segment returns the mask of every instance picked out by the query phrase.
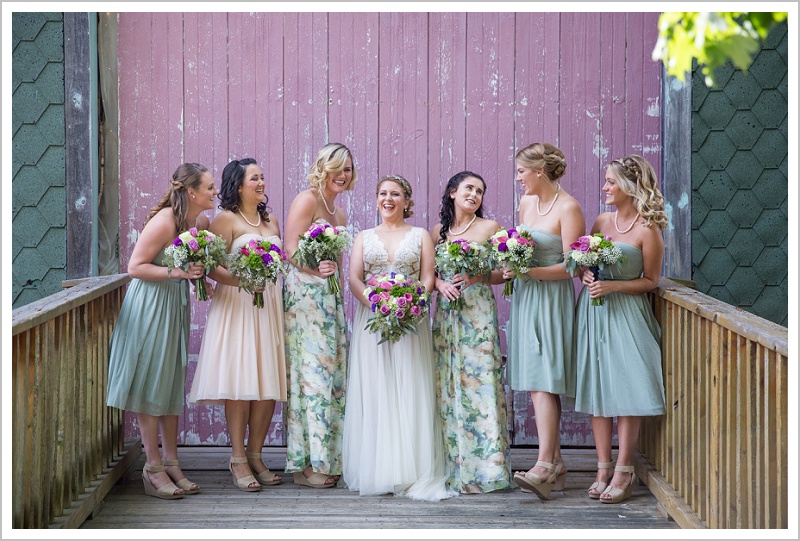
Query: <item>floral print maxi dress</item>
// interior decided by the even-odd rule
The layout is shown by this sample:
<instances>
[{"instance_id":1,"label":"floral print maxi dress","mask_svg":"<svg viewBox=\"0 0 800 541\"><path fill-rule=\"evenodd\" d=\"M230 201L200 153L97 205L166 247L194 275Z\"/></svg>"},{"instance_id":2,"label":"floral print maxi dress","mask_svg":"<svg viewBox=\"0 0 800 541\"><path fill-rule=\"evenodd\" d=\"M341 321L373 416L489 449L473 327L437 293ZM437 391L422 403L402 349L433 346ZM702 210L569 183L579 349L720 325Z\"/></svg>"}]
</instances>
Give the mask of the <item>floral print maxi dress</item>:
<instances>
[{"instance_id":1,"label":"floral print maxi dress","mask_svg":"<svg viewBox=\"0 0 800 541\"><path fill-rule=\"evenodd\" d=\"M284 281L285 338L289 378L287 410L287 447L286 472L298 472L311 465L314 471L328 475L342 475L342 434L345 409L345 394L348 347L347 331L342 294L329 294L326 280L298 270L292 265Z\"/></svg>"},{"instance_id":2,"label":"floral print maxi dress","mask_svg":"<svg viewBox=\"0 0 800 541\"><path fill-rule=\"evenodd\" d=\"M453 311L444 297L439 296L433 319L433 335L437 374L437 396L445 443L445 448L450 470L449 487L463 493L487 492L510 488L510 450L499 338L496 301L491 287L486 284L474 284L461 292L462 308Z\"/></svg>"}]
</instances>

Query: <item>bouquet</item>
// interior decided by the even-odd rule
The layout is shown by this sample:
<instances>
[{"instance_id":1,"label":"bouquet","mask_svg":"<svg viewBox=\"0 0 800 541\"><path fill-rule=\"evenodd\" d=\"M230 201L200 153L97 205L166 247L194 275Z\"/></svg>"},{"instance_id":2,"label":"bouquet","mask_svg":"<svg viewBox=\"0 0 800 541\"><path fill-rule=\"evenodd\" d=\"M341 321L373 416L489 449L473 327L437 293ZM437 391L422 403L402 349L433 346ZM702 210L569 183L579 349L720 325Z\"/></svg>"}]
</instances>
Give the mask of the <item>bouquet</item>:
<instances>
[{"instance_id":1,"label":"bouquet","mask_svg":"<svg viewBox=\"0 0 800 541\"><path fill-rule=\"evenodd\" d=\"M620 263L626 260L619 247L612 241L610 236L597 233L590 235L582 236L574 243L570 245L571 250L567 251L564 255L566 263L566 270L572 274L579 266L588 267L592 272L596 280L600 280L599 271L610 265L616 265L618 268ZM592 306L600 306L604 304L604 297L598 297L591 300Z\"/></svg>"},{"instance_id":2,"label":"bouquet","mask_svg":"<svg viewBox=\"0 0 800 541\"><path fill-rule=\"evenodd\" d=\"M523 274L527 273L532 264L532 259L537 245L529 232L523 229L510 228L498 230L489 240L494 260L497 265L508 267L518 274ZM513 292L513 279L508 279L504 285L503 296L508 298Z\"/></svg>"},{"instance_id":3,"label":"bouquet","mask_svg":"<svg viewBox=\"0 0 800 541\"><path fill-rule=\"evenodd\" d=\"M473 275L481 275L491 272L492 266L490 255L490 249L487 242L470 242L463 239L457 239L452 241L446 241L436 245L435 252L435 262L437 272L448 280L458 273ZM461 310L461 298L459 297L449 303L450 309Z\"/></svg>"},{"instance_id":4,"label":"bouquet","mask_svg":"<svg viewBox=\"0 0 800 541\"><path fill-rule=\"evenodd\" d=\"M306 233L300 236L298 247L292 259L298 265L316 269L320 262L325 260L338 261L339 256L351 245L352 237L344 226L335 226L322 222L316 222L311 225ZM327 278L329 293L338 294L341 290L337 276L333 274Z\"/></svg>"},{"instance_id":5,"label":"bouquet","mask_svg":"<svg viewBox=\"0 0 800 541\"><path fill-rule=\"evenodd\" d=\"M253 305L259 308L263 308L264 304L263 290L267 282L275 284L279 276L285 275L287 268L287 256L279 246L266 240L252 239L241 247L238 253L232 254L228 257L229 263L228 268L232 275L239 279L239 288L253 294Z\"/></svg>"},{"instance_id":6,"label":"bouquet","mask_svg":"<svg viewBox=\"0 0 800 541\"><path fill-rule=\"evenodd\" d=\"M381 338L378 344L388 341L393 344L410 331L416 333L416 324L428 315L429 294L421 283L416 280L394 272L372 277L368 280L364 295L371 303L371 309L373 313L370 317L365 328L372 333L381 332Z\"/></svg>"},{"instance_id":7,"label":"bouquet","mask_svg":"<svg viewBox=\"0 0 800 541\"><path fill-rule=\"evenodd\" d=\"M190 262L202 264L206 275L213 270L226 259L226 245L224 239L206 230L199 230L193 227L177 236L171 245L164 250L167 258L167 266L170 273L173 268L180 268L187 272ZM198 301L208 300L204 277L192 280L195 287L195 296Z\"/></svg>"}]
</instances>

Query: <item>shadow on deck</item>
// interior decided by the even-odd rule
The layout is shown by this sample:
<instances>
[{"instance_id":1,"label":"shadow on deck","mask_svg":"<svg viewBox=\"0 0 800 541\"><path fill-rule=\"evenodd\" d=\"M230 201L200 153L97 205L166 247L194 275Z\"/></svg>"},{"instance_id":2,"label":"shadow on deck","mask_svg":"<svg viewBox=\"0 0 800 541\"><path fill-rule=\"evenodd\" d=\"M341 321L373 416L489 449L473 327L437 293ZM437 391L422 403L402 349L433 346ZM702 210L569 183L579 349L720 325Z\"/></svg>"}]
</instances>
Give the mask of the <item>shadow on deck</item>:
<instances>
[{"instance_id":1,"label":"shadow on deck","mask_svg":"<svg viewBox=\"0 0 800 541\"><path fill-rule=\"evenodd\" d=\"M680 527L661 512L656 498L643 484L637 485L631 498L620 505L604 504L588 498L585 491L594 480L596 460L593 448L564 450L564 459L569 471L565 491L552 493L549 501L543 501L518 489L475 495L465 495L435 503L415 501L395 496L360 496L343 488L321 490L294 485L289 474L283 473L286 448L264 448L264 459L267 466L283 478L283 484L264 488L258 493L245 493L234 487L227 466L230 449L223 447L182 447L179 451L182 467L188 478L202 486L200 494L173 501L162 500L144 495L141 477L144 455L139 457L127 476L114 486L97 512L82 525L81 529L262 529L267 530L292 529L546 529L675 529ZM535 460L536 449L512 449L512 466L514 470L529 468Z\"/></svg>"}]
</instances>

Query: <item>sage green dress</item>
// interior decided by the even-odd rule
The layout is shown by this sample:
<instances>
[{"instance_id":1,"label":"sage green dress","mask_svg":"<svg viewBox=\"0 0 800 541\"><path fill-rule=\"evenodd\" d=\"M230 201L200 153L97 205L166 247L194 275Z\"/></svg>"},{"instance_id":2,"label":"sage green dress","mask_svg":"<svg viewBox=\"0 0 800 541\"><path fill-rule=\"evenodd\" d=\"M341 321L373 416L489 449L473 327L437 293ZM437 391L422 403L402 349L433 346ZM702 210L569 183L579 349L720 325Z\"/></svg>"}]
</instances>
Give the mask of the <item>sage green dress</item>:
<instances>
[{"instance_id":1,"label":"sage green dress","mask_svg":"<svg viewBox=\"0 0 800 541\"><path fill-rule=\"evenodd\" d=\"M450 473L447 486L462 493L478 493L511 488L510 449L504 388L502 358L499 339L496 299L489 284L476 283L463 290L461 296L462 306L460 310L451 310L448 301L440 295L433 318L433 335L436 366L438 407L444 434L445 454L448 460Z\"/></svg>"},{"instance_id":2,"label":"sage green dress","mask_svg":"<svg viewBox=\"0 0 800 541\"><path fill-rule=\"evenodd\" d=\"M661 331L646 294L634 295L615 292L605 296L604 306L591 306L588 289L584 288L579 297L576 312L576 353L578 378L575 411L602 417L629 416L652 416L665 414L665 394L661 363ZM613 266L599 272L602 280L632 280L641 277L643 269L642 251L632 245L616 242L627 259L619 268Z\"/></svg>"},{"instance_id":3,"label":"sage green dress","mask_svg":"<svg viewBox=\"0 0 800 541\"><path fill-rule=\"evenodd\" d=\"M189 285L187 280L177 279L162 281L148 281L134 278L129 284L110 342L107 405L123 410L155 416L181 414L185 399L185 379L190 316ZM153 264L164 266L164 249L153 259Z\"/></svg>"},{"instance_id":4,"label":"sage green dress","mask_svg":"<svg viewBox=\"0 0 800 541\"><path fill-rule=\"evenodd\" d=\"M574 398L576 375L573 348L575 293L572 277L564 270L564 280L534 280L527 277L516 278L511 303L507 334L507 377L509 386L516 391L542 391ZM560 263L563 259L562 238L558 235L524 226L519 226L530 232L536 243L533 267L544 267Z\"/></svg>"}]
</instances>

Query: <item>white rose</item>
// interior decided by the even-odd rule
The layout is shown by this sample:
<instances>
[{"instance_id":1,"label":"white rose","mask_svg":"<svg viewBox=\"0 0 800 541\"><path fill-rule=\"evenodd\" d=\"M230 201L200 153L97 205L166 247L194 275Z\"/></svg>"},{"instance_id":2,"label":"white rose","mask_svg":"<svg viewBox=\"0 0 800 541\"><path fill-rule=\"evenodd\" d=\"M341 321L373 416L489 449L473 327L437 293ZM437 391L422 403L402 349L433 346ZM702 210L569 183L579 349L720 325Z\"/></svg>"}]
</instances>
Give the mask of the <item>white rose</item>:
<instances>
[{"instance_id":1,"label":"white rose","mask_svg":"<svg viewBox=\"0 0 800 541\"><path fill-rule=\"evenodd\" d=\"M179 235L179 238L185 243L186 243L195 238L188 232L190 231L185 231Z\"/></svg>"},{"instance_id":2,"label":"white rose","mask_svg":"<svg viewBox=\"0 0 800 541\"><path fill-rule=\"evenodd\" d=\"M516 247L519 243L517 239L515 238L509 238L506 244L509 249Z\"/></svg>"},{"instance_id":3,"label":"white rose","mask_svg":"<svg viewBox=\"0 0 800 541\"><path fill-rule=\"evenodd\" d=\"M395 280L399 282L405 281L405 276L401 274L396 274L394 278L394 280Z\"/></svg>"},{"instance_id":4,"label":"white rose","mask_svg":"<svg viewBox=\"0 0 800 541\"><path fill-rule=\"evenodd\" d=\"M323 234L329 237L337 235L333 227L326 227Z\"/></svg>"}]
</instances>

